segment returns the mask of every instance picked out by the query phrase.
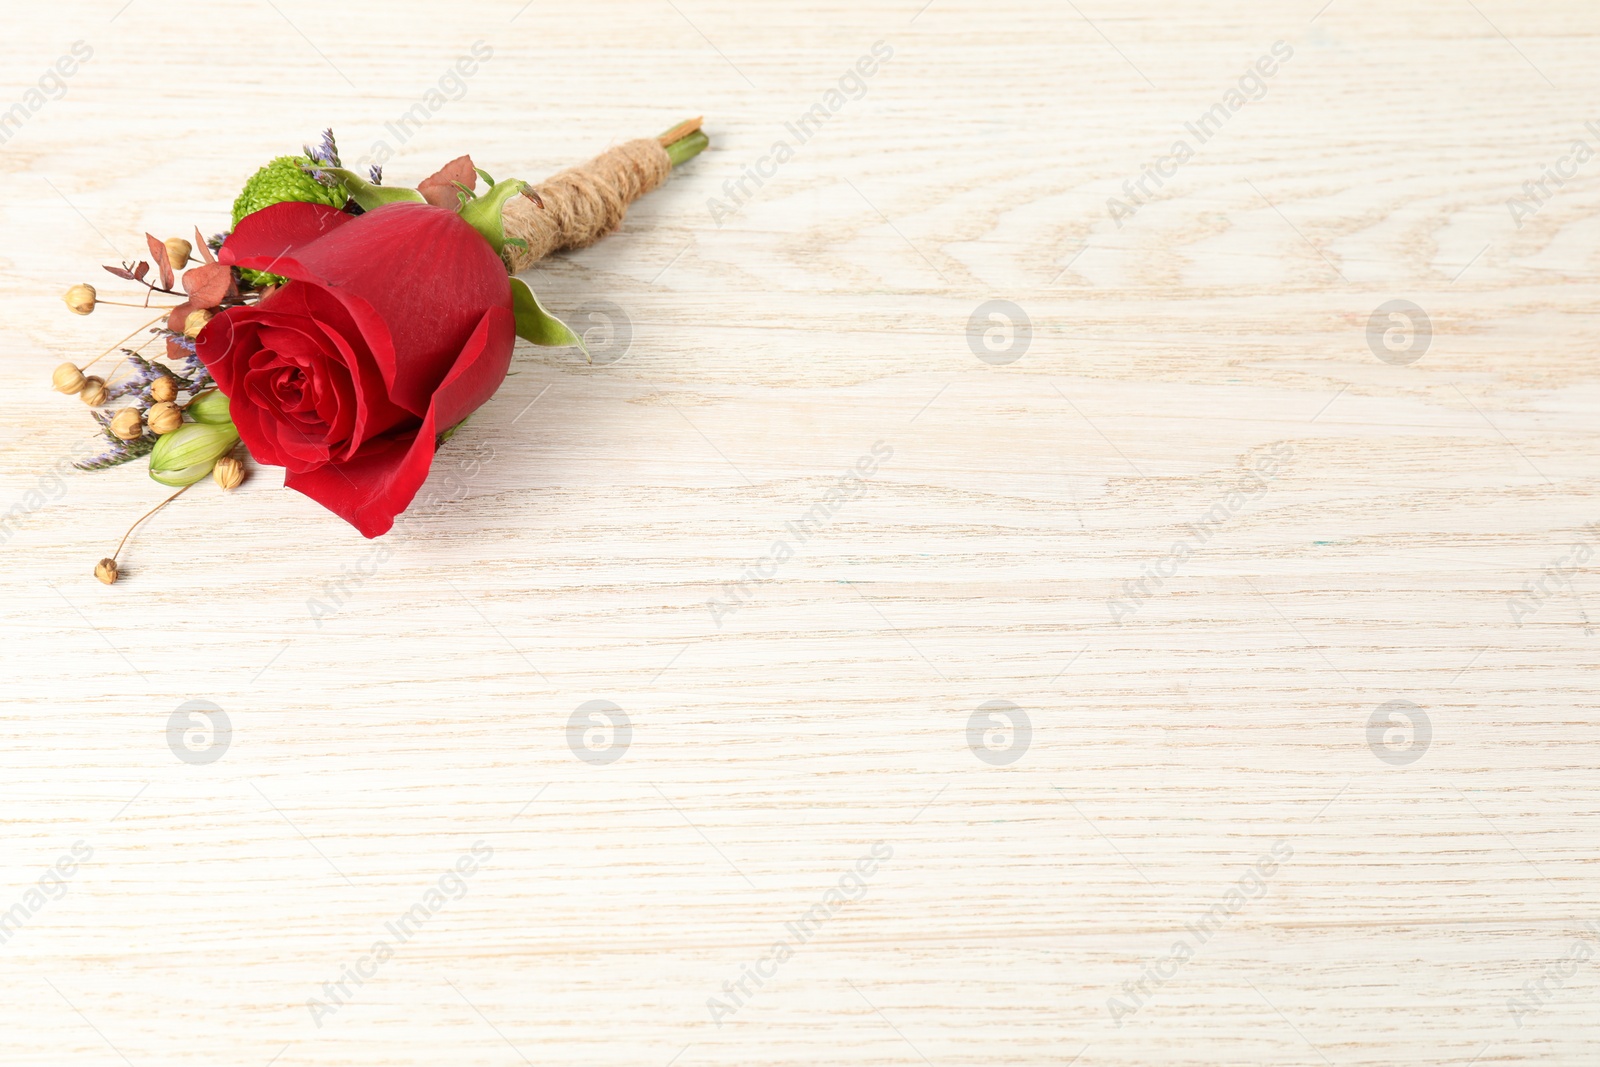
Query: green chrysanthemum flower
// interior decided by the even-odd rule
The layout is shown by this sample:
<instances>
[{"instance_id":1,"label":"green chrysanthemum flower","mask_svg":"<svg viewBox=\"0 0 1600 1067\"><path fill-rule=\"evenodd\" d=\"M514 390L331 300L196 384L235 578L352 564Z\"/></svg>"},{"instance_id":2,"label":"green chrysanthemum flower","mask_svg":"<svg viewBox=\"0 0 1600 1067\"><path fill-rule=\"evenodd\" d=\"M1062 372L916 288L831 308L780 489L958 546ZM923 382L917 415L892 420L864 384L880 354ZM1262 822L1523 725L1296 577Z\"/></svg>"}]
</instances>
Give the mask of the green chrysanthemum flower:
<instances>
[{"instance_id":1,"label":"green chrysanthemum flower","mask_svg":"<svg viewBox=\"0 0 1600 1067\"><path fill-rule=\"evenodd\" d=\"M304 155L278 157L257 171L245 184L232 206L232 218L235 229L245 216L274 204L287 201L324 204L336 208L342 208L348 200L342 188L323 186L302 168L315 162ZM274 284L284 280L276 276L249 270L240 270L244 279L254 285Z\"/></svg>"},{"instance_id":2,"label":"green chrysanthemum flower","mask_svg":"<svg viewBox=\"0 0 1600 1067\"><path fill-rule=\"evenodd\" d=\"M291 201L324 204L338 209L344 206L346 197L340 188L321 185L302 167L315 165L313 160L301 155L278 157L260 169L245 183L232 208L233 226L237 226L244 216L276 203Z\"/></svg>"}]
</instances>

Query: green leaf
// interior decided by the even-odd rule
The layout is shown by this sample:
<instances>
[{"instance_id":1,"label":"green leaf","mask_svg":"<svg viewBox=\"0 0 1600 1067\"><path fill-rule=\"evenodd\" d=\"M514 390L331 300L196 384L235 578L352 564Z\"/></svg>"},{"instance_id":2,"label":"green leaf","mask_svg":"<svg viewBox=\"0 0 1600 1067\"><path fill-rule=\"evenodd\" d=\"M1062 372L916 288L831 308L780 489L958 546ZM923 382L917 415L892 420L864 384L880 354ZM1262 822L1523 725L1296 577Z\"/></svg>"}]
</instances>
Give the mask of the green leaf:
<instances>
[{"instance_id":1,"label":"green leaf","mask_svg":"<svg viewBox=\"0 0 1600 1067\"><path fill-rule=\"evenodd\" d=\"M401 187L385 187L374 185L353 172L342 168L319 166L302 168L334 175L342 184L350 198L355 200L364 210L372 210L390 203L403 202L425 202L423 195L418 190Z\"/></svg>"},{"instance_id":2,"label":"green leaf","mask_svg":"<svg viewBox=\"0 0 1600 1067\"><path fill-rule=\"evenodd\" d=\"M484 182L487 187L491 187L495 185L495 181L489 173L481 168L474 167L474 169L478 175Z\"/></svg>"},{"instance_id":3,"label":"green leaf","mask_svg":"<svg viewBox=\"0 0 1600 1067\"><path fill-rule=\"evenodd\" d=\"M527 182L513 179L495 184L479 197L465 204L460 211L460 216L482 234L497 254L502 253L505 242L502 214L505 203L512 197L521 193L527 186Z\"/></svg>"},{"instance_id":4,"label":"green leaf","mask_svg":"<svg viewBox=\"0 0 1600 1067\"><path fill-rule=\"evenodd\" d=\"M520 279L513 277L511 281L517 335L535 345L552 347L579 346L588 358L587 349L579 335L544 309L526 283Z\"/></svg>"}]
</instances>

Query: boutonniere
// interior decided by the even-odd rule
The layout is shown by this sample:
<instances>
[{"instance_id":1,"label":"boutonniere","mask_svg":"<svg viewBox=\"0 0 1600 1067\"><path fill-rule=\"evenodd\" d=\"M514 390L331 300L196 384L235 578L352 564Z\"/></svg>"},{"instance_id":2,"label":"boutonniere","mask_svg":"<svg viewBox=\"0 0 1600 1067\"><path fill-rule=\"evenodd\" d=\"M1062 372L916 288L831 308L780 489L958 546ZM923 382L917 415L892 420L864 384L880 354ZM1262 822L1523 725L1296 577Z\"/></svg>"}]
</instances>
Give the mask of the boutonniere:
<instances>
[{"instance_id":1,"label":"boutonniere","mask_svg":"<svg viewBox=\"0 0 1600 1067\"><path fill-rule=\"evenodd\" d=\"M241 448L257 463L286 468L285 484L339 515L369 539L387 532L427 478L436 450L465 418L492 396L507 373L516 337L541 346L583 346L582 338L546 309L516 273L556 251L585 247L619 228L628 206L709 143L696 118L654 138L627 141L542 183L494 179L464 154L413 187L385 186L379 166L363 176L343 167L331 129L300 155L276 158L249 178L233 206L232 231L207 239L148 239L149 259L104 268L144 291L140 301L106 300L89 284L73 285L64 296L69 309L85 316L101 305L153 308L154 298L181 298L93 359L56 367L52 385L87 404L102 436L102 451L75 464L92 471L146 458L151 479L177 489L132 526L208 476L225 491L242 481ZM101 582L113 583L131 527L114 553L94 568Z\"/></svg>"}]
</instances>

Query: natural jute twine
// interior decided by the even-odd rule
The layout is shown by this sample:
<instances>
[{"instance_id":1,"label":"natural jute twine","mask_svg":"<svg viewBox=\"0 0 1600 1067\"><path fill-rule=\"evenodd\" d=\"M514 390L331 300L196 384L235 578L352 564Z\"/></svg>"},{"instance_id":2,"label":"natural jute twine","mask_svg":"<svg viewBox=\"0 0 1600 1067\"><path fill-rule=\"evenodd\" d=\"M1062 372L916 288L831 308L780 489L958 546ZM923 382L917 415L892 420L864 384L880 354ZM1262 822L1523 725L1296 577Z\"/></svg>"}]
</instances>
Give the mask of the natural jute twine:
<instances>
[{"instance_id":1,"label":"natural jute twine","mask_svg":"<svg viewBox=\"0 0 1600 1067\"><path fill-rule=\"evenodd\" d=\"M630 203L664 183L673 167L660 138L645 138L618 144L585 164L562 172L532 188L533 196L514 196L503 208L505 234L528 242L526 248L510 245L506 247L513 273L521 271L554 252L585 247L619 229Z\"/></svg>"}]
</instances>

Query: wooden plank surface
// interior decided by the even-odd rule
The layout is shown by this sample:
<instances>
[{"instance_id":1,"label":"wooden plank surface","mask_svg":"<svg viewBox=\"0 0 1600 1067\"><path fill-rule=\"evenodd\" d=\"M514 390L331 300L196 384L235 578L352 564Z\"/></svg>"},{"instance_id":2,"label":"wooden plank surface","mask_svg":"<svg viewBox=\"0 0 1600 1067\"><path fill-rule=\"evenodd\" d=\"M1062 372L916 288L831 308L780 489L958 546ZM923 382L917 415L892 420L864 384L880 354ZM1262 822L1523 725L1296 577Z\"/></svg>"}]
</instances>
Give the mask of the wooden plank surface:
<instances>
[{"instance_id":1,"label":"wooden plank surface","mask_svg":"<svg viewBox=\"0 0 1600 1067\"><path fill-rule=\"evenodd\" d=\"M1586 1064L1600 1045L1596 676L1596 243L1600 222L1600 128L1594 7L1568 2L1027 3L415 2L74 2L8 9L2 104L24 107L0 149L6 420L0 726L0 1064L171 1065L1225 1064ZM140 247L140 235L219 231L248 171L334 124L349 159L390 148L390 181L421 177L463 150L496 175L537 176L702 112L714 146L634 210L620 235L526 275L550 307L585 326L602 358L520 348L503 389L445 449L405 531L372 543L259 468L238 493L192 492L136 534L112 589L89 570L159 492L140 469L60 473L89 443L84 411L48 389L48 371L137 325L132 309L68 316L59 293ZM93 51L69 79L44 76L80 39ZM468 78L449 73L478 41L493 49ZM568 729L599 706L624 729ZM827 116L803 142L788 127L818 105Z\"/></svg>"}]
</instances>

